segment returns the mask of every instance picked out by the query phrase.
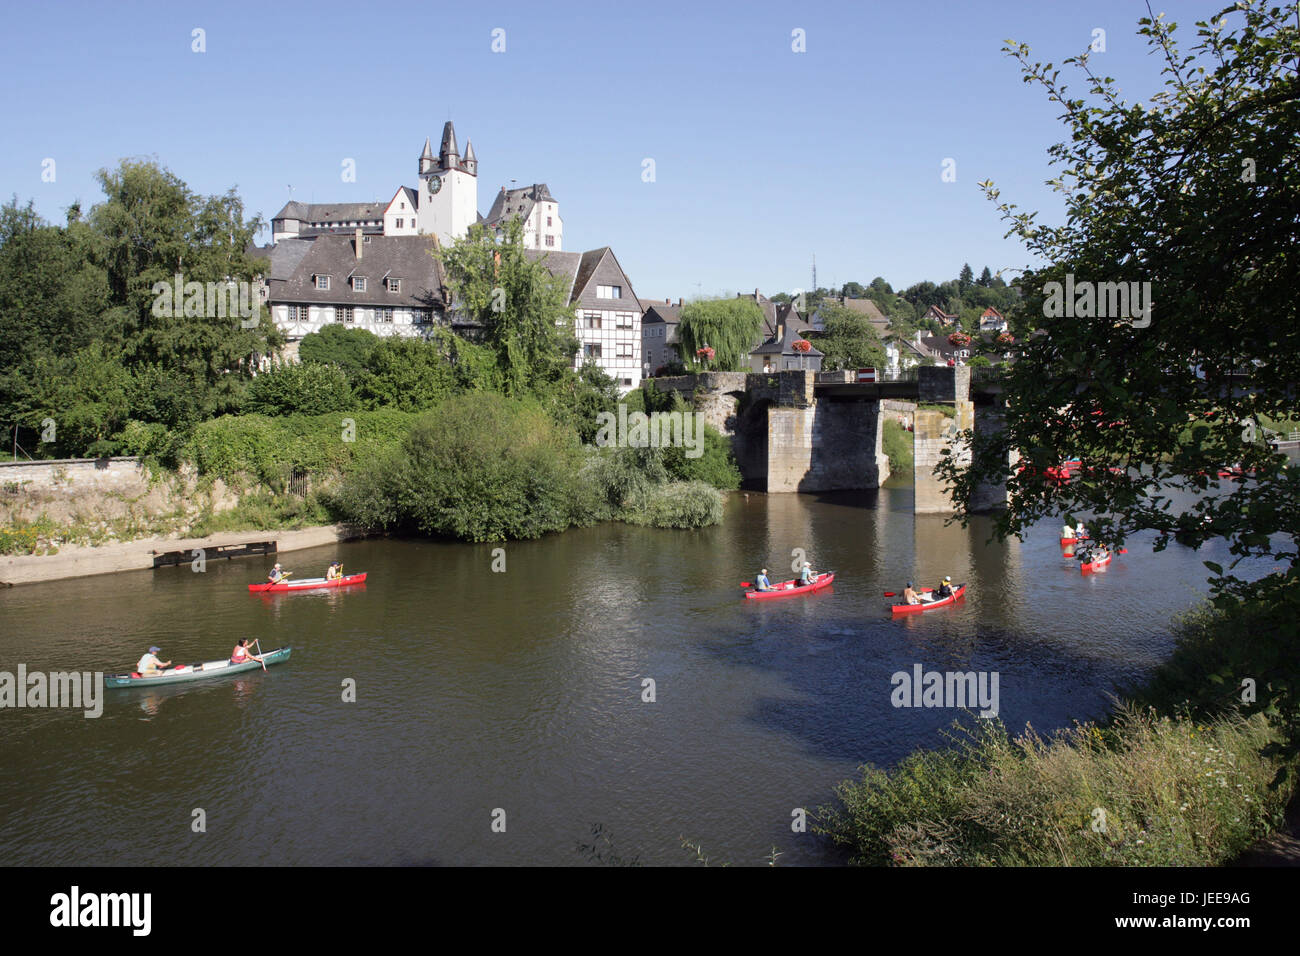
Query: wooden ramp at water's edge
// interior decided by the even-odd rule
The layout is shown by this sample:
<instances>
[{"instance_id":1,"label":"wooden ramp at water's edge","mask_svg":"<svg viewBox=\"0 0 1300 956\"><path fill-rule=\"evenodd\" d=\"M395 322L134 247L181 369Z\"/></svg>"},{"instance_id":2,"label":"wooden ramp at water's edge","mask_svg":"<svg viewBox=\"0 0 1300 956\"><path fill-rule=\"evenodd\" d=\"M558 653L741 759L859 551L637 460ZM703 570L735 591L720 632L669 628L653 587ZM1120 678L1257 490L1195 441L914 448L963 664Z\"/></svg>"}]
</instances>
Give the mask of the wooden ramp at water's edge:
<instances>
[{"instance_id":1,"label":"wooden ramp at water's edge","mask_svg":"<svg viewBox=\"0 0 1300 956\"><path fill-rule=\"evenodd\" d=\"M269 534L264 531L227 532L203 538L150 538L95 547L64 545L53 555L0 555L0 587L135 570L145 570L192 564L202 554L204 560L221 557L270 556L283 552L324 546L363 536L354 529L340 524L289 531L275 532L272 540L250 541L254 536Z\"/></svg>"}]
</instances>

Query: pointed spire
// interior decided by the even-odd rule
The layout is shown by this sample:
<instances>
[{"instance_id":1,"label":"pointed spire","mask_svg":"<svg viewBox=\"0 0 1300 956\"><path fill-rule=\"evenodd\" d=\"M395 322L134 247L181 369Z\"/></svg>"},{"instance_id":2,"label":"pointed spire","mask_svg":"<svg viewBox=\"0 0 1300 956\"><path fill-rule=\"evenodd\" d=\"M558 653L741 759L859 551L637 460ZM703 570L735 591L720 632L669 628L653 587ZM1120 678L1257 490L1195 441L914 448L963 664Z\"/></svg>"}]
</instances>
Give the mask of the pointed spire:
<instances>
[{"instance_id":1,"label":"pointed spire","mask_svg":"<svg viewBox=\"0 0 1300 956\"><path fill-rule=\"evenodd\" d=\"M456 165L459 158L453 124L449 119L445 124L442 137L440 151L440 161L444 168L449 168Z\"/></svg>"},{"instance_id":2,"label":"pointed spire","mask_svg":"<svg viewBox=\"0 0 1300 956\"><path fill-rule=\"evenodd\" d=\"M472 140L467 140L466 151L463 158L466 162L472 162L477 160L472 146Z\"/></svg>"},{"instance_id":3,"label":"pointed spire","mask_svg":"<svg viewBox=\"0 0 1300 956\"><path fill-rule=\"evenodd\" d=\"M427 137L421 156L422 159L427 158L433 158L433 155L431 147L431 138Z\"/></svg>"}]
</instances>

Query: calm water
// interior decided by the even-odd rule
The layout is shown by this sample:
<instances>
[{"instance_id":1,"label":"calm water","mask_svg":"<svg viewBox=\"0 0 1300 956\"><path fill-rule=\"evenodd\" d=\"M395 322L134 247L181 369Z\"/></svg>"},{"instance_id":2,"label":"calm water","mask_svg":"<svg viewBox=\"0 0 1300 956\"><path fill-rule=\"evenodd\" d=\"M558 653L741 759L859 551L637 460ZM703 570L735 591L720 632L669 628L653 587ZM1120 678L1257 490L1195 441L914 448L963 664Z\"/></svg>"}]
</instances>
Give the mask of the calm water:
<instances>
[{"instance_id":1,"label":"calm water","mask_svg":"<svg viewBox=\"0 0 1300 956\"><path fill-rule=\"evenodd\" d=\"M910 489L860 496L732 496L724 525L695 534L611 525L506 546L507 572L492 573L492 546L375 540L281 556L298 577L320 575L336 553L349 571L369 571L366 587L325 594L249 595L245 586L266 573L261 560L212 561L201 575L187 566L0 590L0 669L127 671L152 643L177 663L224 658L238 636L258 636L265 650L292 643L292 661L262 672L153 691L108 690L104 716L90 721L71 711L0 710L0 859L9 864L581 864L579 845L599 823L613 843L605 853L653 864L690 864L680 839L699 841L713 861L758 866L774 844L784 865L835 862L841 857L817 837L790 832L791 810L828 803L833 786L866 761L887 765L915 747L939 745L954 711L892 708L890 674L921 662L928 669L998 671L1002 718L1046 731L1101 712L1113 683L1138 677L1170 652L1166 623L1204 590L1202 561L1226 556L1220 545L1152 554L1139 539L1104 571L1088 578L1061 556L1054 522L1021 543L986 546L987 526L966 530L912 514ZM839 575L831 592L770 602L744 601L737 586L765 565L781 578L795 546ZM932 585L945 573L972 586L964 605L893 621L881 595L913 577ZM206 811L207 833L190 831L194 808ZM344 678L356 681L357 703L341 701ZM656 702L642 702L644 678L655 680ZM505 833L490 829L497 808L505 810Z\"/></svg>"}]
</instances>

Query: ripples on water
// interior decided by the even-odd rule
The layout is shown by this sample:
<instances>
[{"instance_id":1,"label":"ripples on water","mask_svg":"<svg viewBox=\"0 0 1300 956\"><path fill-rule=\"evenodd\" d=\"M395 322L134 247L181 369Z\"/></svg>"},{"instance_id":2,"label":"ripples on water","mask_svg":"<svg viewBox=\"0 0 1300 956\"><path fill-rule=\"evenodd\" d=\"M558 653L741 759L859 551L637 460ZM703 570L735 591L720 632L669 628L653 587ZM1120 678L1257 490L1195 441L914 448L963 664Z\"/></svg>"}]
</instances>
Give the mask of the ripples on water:
<instances>
[{"instance_id":1,"label":"ripples on water","mask_svg":"<svg viewBox=\"0 0 1300 956\"><path fill-rule=\"evenodd\" d=\"M731 497L725 525L693 534L609 525L507 546L507 573L491 573L492 546L374 540L280 556L286 568L319 574L333 557L370 574L367 586L334 592L250 596L244 587L266 573L258 561L210 562L204 575L173 567L0 591L0 669L127 671L152 643L178 663L222 658L240 636L259 637L263 650L293 644L289 663L208 684L110 692L98 721L67 711L0 710L0 857L10 864L579 864L593 824L601 823L617 855L649 863L688 864L681 837L700 842L713 861L759 866L775 844L785 865L838 861L822 840L790 832L791 810L828 803L833 786L866 760L886 766L916 747L941 745L953 711L892 708L890 675L920 662L926 669L998 671L1002 718L1043 731L1103 712L1112 685L1139 677L1169 652L1168 621L1203 593L1206 561L1223 558L1221 545L1153 553L1141 538L1099 574L1084 578L1058 548L1052 521L1021 543L986 545L987 525L966 530L912 514L906 489L872 495ZM737 585L765 567L781 578L795 547L838 575L831 590L788 600L745 602ZM972 586L963 605L893 621L882 591L936 583L945 573ZM206 810L207 833L191 832L193 809ZM356 680L357 703L341 701L343 679ZM504 834L489 828L497 808L507 814ZM655 702L643 702L645 680L654 680Z\"/></svg>"}]
</instances>

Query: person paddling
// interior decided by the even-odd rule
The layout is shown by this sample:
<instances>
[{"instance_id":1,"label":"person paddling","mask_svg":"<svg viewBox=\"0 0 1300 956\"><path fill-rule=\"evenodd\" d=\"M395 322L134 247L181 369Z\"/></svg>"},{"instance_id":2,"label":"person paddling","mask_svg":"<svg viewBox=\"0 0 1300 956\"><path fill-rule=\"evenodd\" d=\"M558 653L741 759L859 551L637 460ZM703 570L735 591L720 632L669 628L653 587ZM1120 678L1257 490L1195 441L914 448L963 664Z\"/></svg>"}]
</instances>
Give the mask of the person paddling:
<instances>
[{"instance_id":1,"label":"person paddling","mask_svg":"<svg viewBox=\"0 0 1300 956\"><path fill-rule=\"evenodd\" d=\"M903 595L907 604L914 605L922 603L921 597L914 589L913 582L908 581L904 590Z\"/></svg>"},{"instance_id":2,"label":"person paddling","mask_svg":"<svg viewBox=\"0 0 1300 956\"><path fill-rule=\"evenodd\" d=\"M798 581L798 586L806 586L812 584L815 576L812 574L810 563L806 561L802 563Z\"/></svg>"},{"instance_id":3,"label":"person paddling","mask_svg":"<svg viewBox=\"0 0 1300 956\"><path fill-rule=\"evenodd\" d=\"M142 656L137 664L136 672L143 676L156 676L162 673L166 668L171 666L172 661L161 662L156 655L160 652L160 647L152 646L146 654Z\"/></svg>"},{"instance_id":4,"label":"person paddling","mask_svg":"<svg viewBox=\"0 0 1300 956\"><path fill-rule=\"evenodd\" d=\"M276 563L268 575L268 579L270 583L278 583L286 577L287 575L282 571L280 563Z\"/></svg>"},{"instance_id":5,"label":"person paddling","mask_svg":"<svg viewBox=\"0 0 1300 956\"><path fill-rule=\"evenodd\" d=\"M954 594L951 586L951 577L945 576L941 584L933 593L933 599L938 600L951 597Z\"/></svg>"},{"instance_id":6,"label":"person paddling","mask_svg":"<svg viewBox=\"0 0 1300 956\"><path fill-rule=\"evenodd\" d=\"M342 577L341 569L342 565L337 560L327 568L326 580L334 580Z\"/></svg>"},{"instance_id":7,"label":"person paddling","mask_svg":"<svg viewBox=\"0 0 1300 956\"><path fill-rule=\"evenodd\" d=\"M774 590L768 577L768 573L767 569L762 569L756 580L755 585L756 590L761 591L770 591Z\"/></svg>"},{"instance_id":8,"label":"person paddling","mask_svg":"<svg viewBox=\"0 0 1300 956\"><path fill-rule=\"evenodd\" d=\"M230 660L231 664L241 664L255 661L259 663L263 662L262 658L251 653L248 647L250 641L246 638L238 641L231 653Z\"/></svg>"},{"instance_id":9,"label":"person paddling","mask_svg":"<svg viewBox=\"0 0 1300 956\"><path fill-rule=\"evenodd\" d=\"M1075 539L1077 536L1073 527L1067 524L1062 528L1061 537L1064 539Z\"/></svg>"}]
</instances>

